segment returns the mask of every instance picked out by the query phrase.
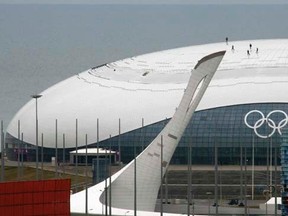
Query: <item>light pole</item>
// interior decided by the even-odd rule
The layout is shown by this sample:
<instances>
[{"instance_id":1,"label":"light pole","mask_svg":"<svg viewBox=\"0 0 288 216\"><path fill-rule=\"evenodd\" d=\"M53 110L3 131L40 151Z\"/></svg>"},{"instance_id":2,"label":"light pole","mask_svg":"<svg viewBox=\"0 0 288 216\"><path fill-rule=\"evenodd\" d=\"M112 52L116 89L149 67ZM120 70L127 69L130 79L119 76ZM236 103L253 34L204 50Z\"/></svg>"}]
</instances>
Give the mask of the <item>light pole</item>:
<instances>
[{"instance_id":1,"label":"light pole","mask_svg":"<svg viewBox=\"0 0 288 216\"><path fill-rule=\"evenodd\" d=\"M190 215L190 211L191 197L192 192L191 185L192 181L191 176L192 170L191 155L191 142L189 142L188 153L188 182L187 193L188 191L187 195L188 200L187 211L187 215Z\"/></svg>"},{"instance_id":2,"label":"light pole","mask_svg":"<svg viewBox=\"0 0 288 216\"><path fill-rule=\"evenodd\" d=\"M38 169L39 156L38 151L38 98L42 97L42 95L41 95L35 94L37 95L31 95L31 97L35 99L36 103L35 116L36 114L36 180L39 180Z\"/></svg>"},{"instance_id":3,"label":"light pole","mask_svg":"<svg viewBox=\"0 0 288 216\"><path fill-rule=\"evenodd\" d=\"M0 130L1 136L0 134L1 140L0 139L1 143L1 176L0 181L4 182L5 178L5 172L4 168L5 164L4 159L4 140L3 125L3 121L1 121L1 132Z\"/></svg>"},{"instance_id":4,"label":"light pole","mask_svg":"<svg viewBox=\"0 0 288 216\"><path fill-rule=\"evenodd\" d=\"M255 142L254 133L252 136L252 189L251 187L252 191L252 195L250 196L252 196L252 200L254 200L254 183L255 167Z\"/></svg>"}]
</instances>

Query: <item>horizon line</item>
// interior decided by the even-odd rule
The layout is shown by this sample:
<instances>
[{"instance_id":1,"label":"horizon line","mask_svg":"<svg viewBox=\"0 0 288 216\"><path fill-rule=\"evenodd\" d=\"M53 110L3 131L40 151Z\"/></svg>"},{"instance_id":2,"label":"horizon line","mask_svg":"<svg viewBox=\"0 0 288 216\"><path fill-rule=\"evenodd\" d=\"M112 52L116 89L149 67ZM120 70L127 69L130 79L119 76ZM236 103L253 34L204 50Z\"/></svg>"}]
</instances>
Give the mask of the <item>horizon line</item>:
<instances>
[{"instance_id":1,"label":"horizon line","mask_svg":"<svg viewBox=\"0 0 288 216\"><path fill-rule=\"evenodd\" d=\"M284 0L243 0L186 0L41 0L43 1L35 0L0 0L0 4L15 5L30 5L34 4L41 5L217 5L271 5L275 5L288 4L288 1Z\"/></svg>"}]
</instances>

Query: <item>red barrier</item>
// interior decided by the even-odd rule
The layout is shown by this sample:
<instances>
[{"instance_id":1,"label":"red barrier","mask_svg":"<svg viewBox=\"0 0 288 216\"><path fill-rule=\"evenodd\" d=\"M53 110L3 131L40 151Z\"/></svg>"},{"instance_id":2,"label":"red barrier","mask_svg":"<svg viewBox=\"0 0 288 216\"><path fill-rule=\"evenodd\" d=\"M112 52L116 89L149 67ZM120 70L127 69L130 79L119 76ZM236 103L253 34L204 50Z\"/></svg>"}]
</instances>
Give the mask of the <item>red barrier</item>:
<instances>
[{"instance_id":1,"label":"red barrier","mask_svg":"<svg viewBox=\"0 0 288 216\"><path fill-rule=\"evenodd\" d=\"M71 183L70 179L56 179L54 180L28 181L18 182L8 182L0 183L0 214L4 216L44 216L66 216L70 215L70 189Z\"/></svg>"}]
</instances>

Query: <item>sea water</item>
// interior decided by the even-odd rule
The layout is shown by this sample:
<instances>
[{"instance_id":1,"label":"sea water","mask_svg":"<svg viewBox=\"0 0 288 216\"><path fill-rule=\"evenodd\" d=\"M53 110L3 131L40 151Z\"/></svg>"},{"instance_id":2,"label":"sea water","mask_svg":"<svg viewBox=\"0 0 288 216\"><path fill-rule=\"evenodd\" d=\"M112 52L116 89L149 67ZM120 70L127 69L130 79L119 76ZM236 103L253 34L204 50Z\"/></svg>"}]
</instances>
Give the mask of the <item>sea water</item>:
<instances>
[{"instance_id":1,"label":"sea water","mask_svg":"<svg viewBox=\"0 0 288 216\"><path fill-rule=\"evenodd\" d=\"M30 99L32 94L37 94L54 84L94 66L115 61L123 58L171 48L200 44L218 42L224 42L227 36L231 40L239 40L281 38L288 38L288 5L36 5L31 4L27 5L22 4L10 5L0 4L0 120L4 121L5 129L13 116Z\"/></svg>"}]
</instances>

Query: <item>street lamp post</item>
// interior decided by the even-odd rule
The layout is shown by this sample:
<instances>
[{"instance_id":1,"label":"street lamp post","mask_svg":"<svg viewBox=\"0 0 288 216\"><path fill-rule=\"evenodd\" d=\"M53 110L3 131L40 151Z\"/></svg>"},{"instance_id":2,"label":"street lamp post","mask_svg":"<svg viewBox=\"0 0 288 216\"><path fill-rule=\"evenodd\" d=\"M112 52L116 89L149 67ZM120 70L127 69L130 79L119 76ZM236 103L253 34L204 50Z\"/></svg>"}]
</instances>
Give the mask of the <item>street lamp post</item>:
<instances>
[{"instance_id":1,"label":"street lamp post","mask_svg":"<svg viewBox=\"0 0 288 216\"><path fill-rule=\"evenodd\" d=\"M35 116L36 114L36 180L39 180L38 167L39 158L38 149L38 98L42 97L42 95L39 95L38 94L30 96L35 99L36 103Z\"/></svg>"},{"instance_id":2,"label":"street lamp post","mask_svg":"<svg viewBox=\"0 0 288 216\"><path fill-rule=\"evenodd\" d=\"M3 127L4 129L3 125L3 121L1 121L1 132L0 130L1 136L0 134L1 140L0 139L1 143L1 176L0 181L4 182L5 178L5 172L4 168L5 164L4 159L4 138Z\"/></svg>"}]
</instances>

